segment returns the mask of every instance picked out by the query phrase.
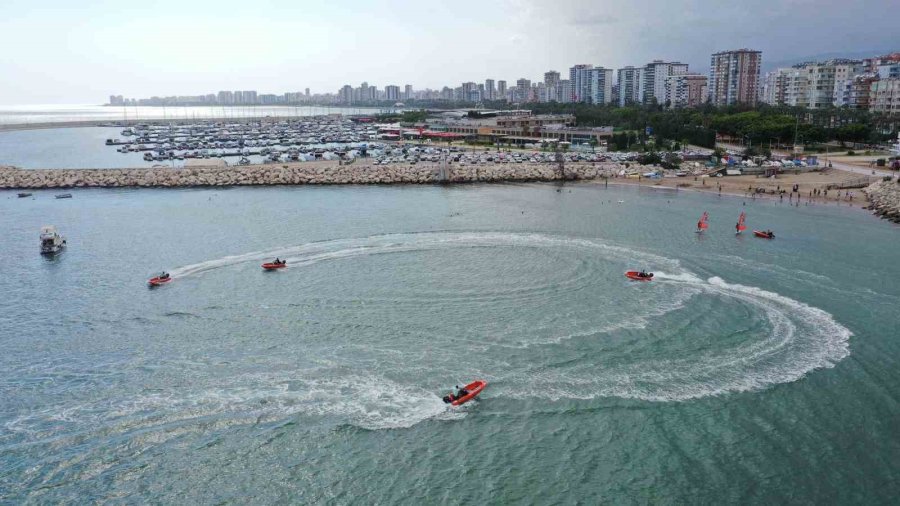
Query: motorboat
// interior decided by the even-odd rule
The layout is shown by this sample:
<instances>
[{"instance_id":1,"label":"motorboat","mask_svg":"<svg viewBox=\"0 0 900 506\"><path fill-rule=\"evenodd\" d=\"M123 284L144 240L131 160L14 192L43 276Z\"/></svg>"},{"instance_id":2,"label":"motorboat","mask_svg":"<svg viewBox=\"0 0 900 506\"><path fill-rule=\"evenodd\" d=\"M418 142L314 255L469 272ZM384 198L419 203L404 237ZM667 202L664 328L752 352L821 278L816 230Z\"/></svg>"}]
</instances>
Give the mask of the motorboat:
<instances>
[{"instance_id":1,"label":"motorboat","mask_svg":"<svg viewBox=\"0 0 900 506\"><path fill-rule=\"evenodd\" d=\"M167 273L162 273L148 280L148 286L151 288L159 286L163 284L169 283L172 279L171 275Z\"/></svg>"},{"instance_id":2,"label":"motorboat","mask_svg":"<svg viewBox=\"0 0 900 506\"><path fill-rule=\"evenodd\" d=\"M444 402L453 406L459 406L468 402L478 396L483 391L487 384L487 382L483 380L476 380L464 386L462 390L466 392L464 395L458 397L452 394L447 395L443 399Z\"/></svg>"},{"instance_id":3,"label":"motorboat","mask_svg":"<svg viewBox=\"0 0 900 506\"><path fill-rule=\"evenodd\" d=\"M626 271L625 276L632 280L641 281L652 281L654 274L652 273L648 273L640 271Z\"/></svg>"},{"instance_id":4,"label":"motorboat","mask_svg":"<svg viewBox=\"0 0 900 506\"><path fill-rule=\"evenodd\" d=\"M41 254L50 255L60 252L66 245L66 239L59 235L55 227L51 225L48 225L41 227L40 242L41 240Z\"/></svg>"},{"instance_id":5,"label":"motorboat","mask_svg":"<svg viewBox=\"0 0 900 506\"><path fill-rule=\"evenodd\" d=\"M72 198L72 194L70 193L66 193L64 194L59 194L55 195L55 198L58 199L67 199Z\"/></svg>"}]
</instances>

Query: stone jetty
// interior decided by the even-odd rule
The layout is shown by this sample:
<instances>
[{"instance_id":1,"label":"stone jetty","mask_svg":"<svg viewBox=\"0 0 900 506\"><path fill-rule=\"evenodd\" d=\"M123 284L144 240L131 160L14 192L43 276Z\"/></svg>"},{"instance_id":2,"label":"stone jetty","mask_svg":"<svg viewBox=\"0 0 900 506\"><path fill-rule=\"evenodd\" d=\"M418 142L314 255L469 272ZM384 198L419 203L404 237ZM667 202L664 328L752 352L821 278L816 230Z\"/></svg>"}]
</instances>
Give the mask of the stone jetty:
<instances>
[{"instance_id":1,"label":"stone jetty","mask_svg":"<svg viewBox=\"0 0 900 506\"><path fill-rule=\"evenodd\" d=\"M145 187L191 187L269 185L396 184L418 184L484 182L549 181L564 179L594 179L613 176L625 167L619 163L566 164L563 175L556 164L522 163L471 165L450 164L446 166L423 164L374 165L365 163L340 164L311 162L311 163L214 167L93 169L21 169L10 167L0 167L0 189L11 189ZM648 168L629 163L631 171L644 171Z\"/></svg>"},{"instance_id":2,"label":"stone jetty","mask_svg":"<svg viewBox=\"0 0 900 506\"><path fill-rule=\"evenodd\" d=\"M900 181L882 181L873 184L864 189L871 204L869 208L874 214L900 224Z\"/></svg>"}]
</instances>

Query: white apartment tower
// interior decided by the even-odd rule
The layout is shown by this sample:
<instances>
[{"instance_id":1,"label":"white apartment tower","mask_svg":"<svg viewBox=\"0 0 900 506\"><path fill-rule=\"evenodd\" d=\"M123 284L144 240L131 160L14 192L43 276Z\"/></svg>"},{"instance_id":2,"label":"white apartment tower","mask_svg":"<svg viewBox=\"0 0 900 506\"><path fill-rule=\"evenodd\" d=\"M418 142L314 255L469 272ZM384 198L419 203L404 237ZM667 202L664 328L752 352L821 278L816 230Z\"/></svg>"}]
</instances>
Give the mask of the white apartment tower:
<instances>
[{"instance_id":1,"label":"white apartment tower","mask_svg":"<svg viewBox=\"0 0 900 506\"><path fill-rule=\"evenodd\" d=\"M674 75L686 74L688 71L688 65L677 62L665 62L660 60L656 60L645 65L640 75L640 83L641 101L646 104L654 102L661 104L665 103L665 98L667 87L667 77Z\"/></svg>"},{"instance_id":2,"label":"white apartment tower","mask_svg":"<svg viewBox=\"0 0 900 506\"><path fill-rule=\"evenodd\" d=\"M570 68L569 73L569 78L571 90L571 102L575 103L580 102L586 102L589 94L588 77L588 72L593 66L589 64L579 64Z\"/></svg>"},{"instance_id":3,"label":"white apartment tower","mask_svg":"<svg viewBox=\"0 0 900 506\"><path fill-rule=\"evenodd\" d=\"M618 106L623 107L628 105L642 102L641 83L641 75L642 69L632 66L628 66L618 70L617 74L618 92Z\"/></svg>"}]
</instances>

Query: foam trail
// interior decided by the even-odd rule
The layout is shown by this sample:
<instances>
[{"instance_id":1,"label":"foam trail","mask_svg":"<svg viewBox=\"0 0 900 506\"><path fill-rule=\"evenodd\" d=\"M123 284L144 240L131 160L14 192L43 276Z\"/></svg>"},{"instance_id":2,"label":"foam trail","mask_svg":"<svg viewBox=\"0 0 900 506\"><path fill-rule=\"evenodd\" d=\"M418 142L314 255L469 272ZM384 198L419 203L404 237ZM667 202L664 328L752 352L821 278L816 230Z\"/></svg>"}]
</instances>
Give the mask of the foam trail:
<instances>
[{"instance_id":1,"label":"foam trail","mask_svg":"<svg viewBox=\"0 0 900 506\"><path fill-rule=\"evenodd\" d=\"M395 234L317 242L231 256L173 269L173 276L199 275L208 271L248 262L256 262L277 256L288 259L289 266L304 267L319 262L371 255L458 248L501 247L546 248L581 250L584 254L611 261L627 259L657 268L654 279L659 285L680 285L687 290L673 295L667 304L658 304L646 317L636 318L632 315L624 324L607 324L526 344L564 345L567 340L617 330L646 328L653 317L682 309L690 298L713 295L733 299L760 311L768 325L765 334L725 349L715 347L681 357L670 357L663 360L644 360L637 356L613 369L598 368L595 363L584 370L543 372L544 395L578 398L615 396L660 401L681 400L725 393L762 389L774 384L795 381L815 369L831 367L849 354L850 330L835 321L831 314L779 294L754 287L727 283L717 276L706 280L682 268L678 260L595 239L561 237L536 233L472 232L427 232L423 233Z\"/></svg>"},{"instance_id":2,"label":"foam trail","mask_svg":"<svg viewBox=\"0 0 900 506\"><path fill-rule=\"evenodd\" d=\"M250 262L261 262L276 257L287 258L289 264L308 265L319 261L345 258L362 255L455 248L506 246L540 248L574 248L590 250L608 259L632 258L641 263L664 266L676 269L681 268L678 261L650 253L593 239L561 237L535 233L469 232L424 232L426 233L391 234L352 239L342 239L308 243L300 245L282 247L229 256L171 269L170 274L175 278L202 274L212 270Z\"/></svg>"},{"instance_id":3,"label":"foam trail","mask_svg":"<svg viewBox=\"0 0 900 506\"><path fill-rule=\"evenodd\" d=\"M658 273L660 280L665 283L679 283L698 288L701 292L736 299L760 309L769 323L771 329L763 336L731 348L715 349L662 359L646 360L598 368L593 364L560 371L554 370L527 371L505 379L508 385L523 381L547 386L524 397L536 396L554 400L563 398L590 399L601 397L619 397L661 402L678 401L737 392L761 390L776 384L797 381L815 369L832 367L850 354L849 343L852 332L836 321L830 313L779 294L755 287L728 283L716 276L705 280L686 272L677 274ZM513 397L524 396L518 392L508 392Z\"/></svg>"}]
</instances>

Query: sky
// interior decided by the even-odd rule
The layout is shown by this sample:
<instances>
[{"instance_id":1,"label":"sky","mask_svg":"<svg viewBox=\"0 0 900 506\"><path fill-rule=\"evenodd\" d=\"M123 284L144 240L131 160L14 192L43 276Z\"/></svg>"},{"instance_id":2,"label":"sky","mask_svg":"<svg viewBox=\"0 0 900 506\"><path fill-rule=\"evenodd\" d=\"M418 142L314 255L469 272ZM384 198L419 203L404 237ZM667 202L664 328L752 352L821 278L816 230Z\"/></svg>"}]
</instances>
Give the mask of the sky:
<instances>
[{"instance_id":1,"label":"sky","mask_svg":"<svg viewBox=\"0 0 900 506\"><path fill-rule=\"evenodd\" d=\"M262 94L311 89L312 93L335 92L342 84L412 85L417 89L456 86L465 81L540 79L551 68L565 74L572 64L587 63L612 68L642 64L658 59L689 63L692 70L706 72L712 52L745 47L763 51L763 61L783 62L826 53L886 52L900 50L897 0L761 0L734 2L715 0L493 0L478 2L375 0L215 0L145 1L0 0L0 105L105 103L112 93L134 98L214 93L220 90L256 90Z\"/></svg>"}]
</instances>

